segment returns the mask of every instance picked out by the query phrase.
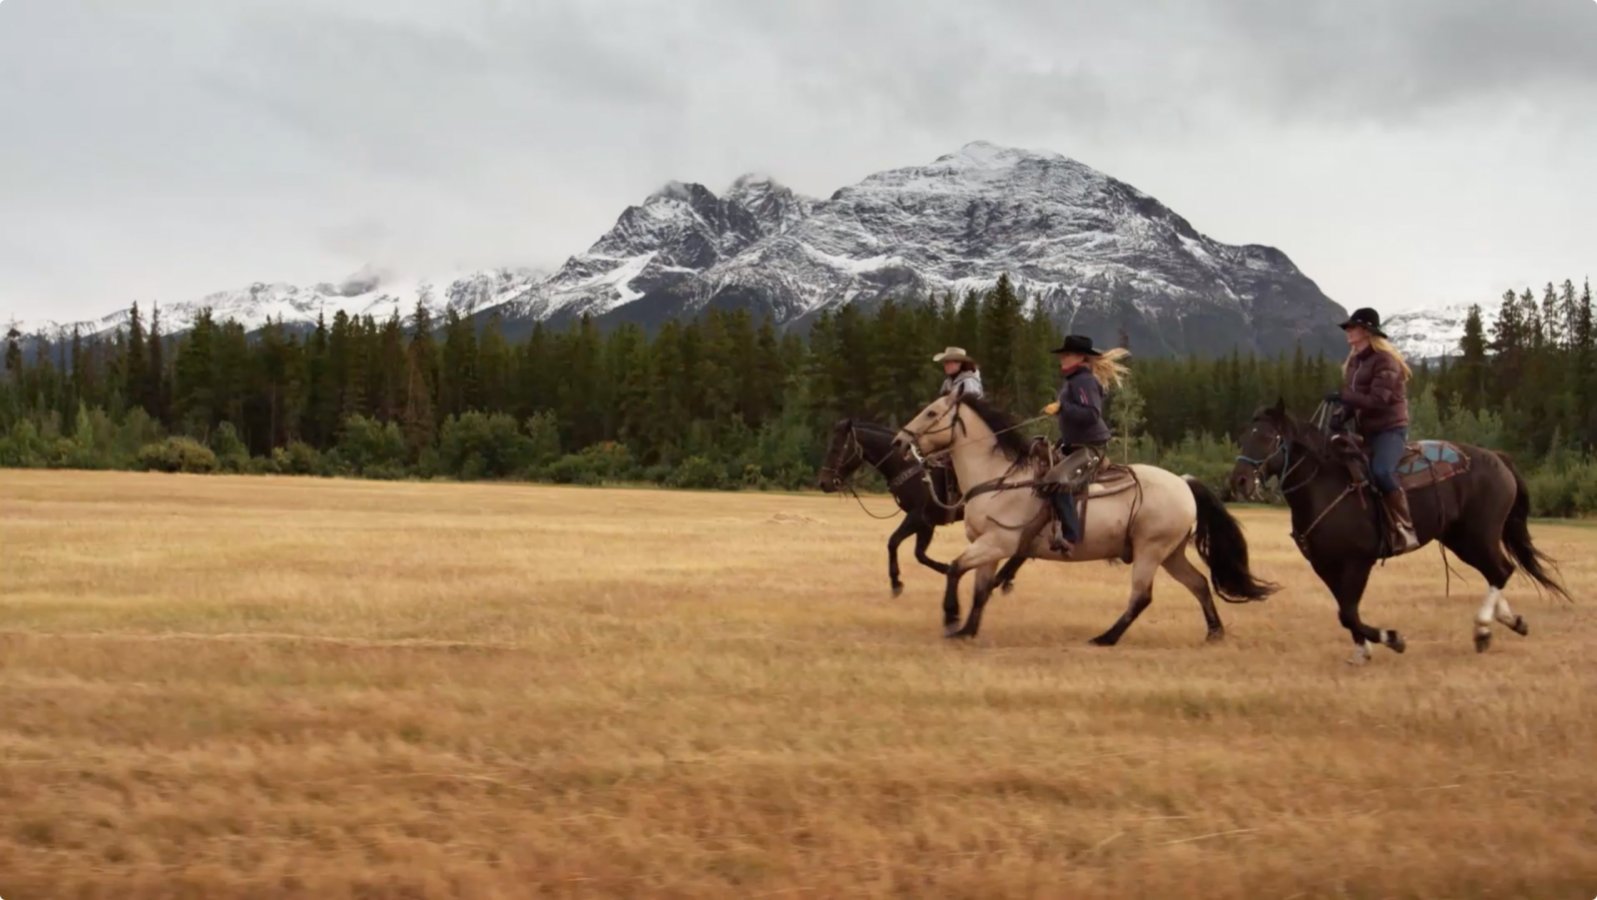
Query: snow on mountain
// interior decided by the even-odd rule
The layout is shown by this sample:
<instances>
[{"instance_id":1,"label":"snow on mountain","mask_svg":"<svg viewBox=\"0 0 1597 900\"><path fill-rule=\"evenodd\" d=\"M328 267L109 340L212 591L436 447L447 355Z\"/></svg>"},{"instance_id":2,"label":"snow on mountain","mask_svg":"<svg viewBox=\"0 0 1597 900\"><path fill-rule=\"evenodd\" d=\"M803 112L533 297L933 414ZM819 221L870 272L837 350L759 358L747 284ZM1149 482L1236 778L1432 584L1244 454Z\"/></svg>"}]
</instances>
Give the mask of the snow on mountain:
<instances>
[{"instance_id":1,"label":"snow on mountain","mask_svg":"<svg viewBox=\"0 0 1597 900\"><path fill-rule=\"evenodd\" d=\"M1459 355L1466 320L1471 304L1465 303L1430 309L1391 314L1383 322L1383 327L1394 346L1410 359L1420 360ZM1498 308L1490 304L1482 304L1482 322L1488 336L1497 316Z\"/></svg>"},{"instance_id":2,"label":"snow on mountain","mask_svg":"<svg viewBox=\"0 0 1597 900\"><path fill-rule=\"evenodd\" d=\"M320 315L329 320L341 310L352 316L370 315L381 322L396 313L408 321L420 300L435 319L452 307L463 316L520 300L537 291L545 276L534 268L505 268L473 273L437 283L429 279L401 279L366 267L337 283L324 282L308 286L259 282L234 290L217 292L192 300L158 304L141 303L141 315L147 328L158 310L162 333L171 334L189 329L202 309L209 308L215 321L235 320L251 332L271 321L291 326L313 326ZM107 334L127 325L130 313L126 307L96 320L73 322L40 321L7 323L26 335L64 336L77 327L83 336Z\"/></svg>"},{"instance_id":3,"label":"snow on mountain","mask_svg":"<svg viewBox=\"0 0 1597 900\"><path fill-rule=\"evenodd\" d=\"M1345 314L1278 249L1257 245L1230 246L1209 238L1153 197L1066 156L976 142L926 164L879 172L822 200L804 197L766 176L745 175L719 196L701 184L672 182L622 212L612 229L545 278L525 269L501 269L434 282L400 281L366 270L339 283L304 287L264 283L162 307L164 328L179 330L204 306L255 328L270 318L301 324L340 310L386 317L397 305L403 315L420 298L436 311L451 306L470 316L500 315L512 333L539 321L562 322L589 313L604 323L631 321L650 326L709 308L746 308L785 327L803 327L823 310L846 304L986 289L1006 272L1026 299L1067 327L1112 345L1123 334L1139 354L1291 351L1340 353L1340 335L1333 326Z\"/></svg>"},{"instance_id":4,"label":"snow on mountain","mask_svg":"<svg viewBox=\"0 0 1597 900\"><path fill-rule=\"evenodd\" d=\"M1142 353L1225 352L1234 347L1273 353L1302 341L1308 350L1334 345L1338 333L1331 326L1342 312L1277 249L1257 246L1229 247L1205 236L1153 198L1083 164L1057 154L1026 151L977 142L927 164L877 173L813 206L810 216L705 273L700 306L726 296L763 299L765 308L780 319L801 318L837 304L989 287L1005 272L1031 303L1039 303L1063 324L1112 344L1122 331Z\"/></svg>"}]
</instances>

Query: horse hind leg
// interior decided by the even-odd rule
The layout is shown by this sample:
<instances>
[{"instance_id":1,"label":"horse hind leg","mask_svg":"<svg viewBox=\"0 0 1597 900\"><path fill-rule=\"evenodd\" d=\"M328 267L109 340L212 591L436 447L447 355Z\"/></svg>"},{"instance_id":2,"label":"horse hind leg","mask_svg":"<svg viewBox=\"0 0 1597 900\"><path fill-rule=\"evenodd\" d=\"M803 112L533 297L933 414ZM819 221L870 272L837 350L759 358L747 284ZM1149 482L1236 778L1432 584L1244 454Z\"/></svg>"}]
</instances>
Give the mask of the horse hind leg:
<instances>
[{"instance_id":1,"label":"horse hind leg","mask_svg":"<svg viewBox=\"0 0 1597 900\"><path fill-rule=\"evenodd\" d=\"M1491 646L1493 620L1501 623L1522 636L1528 632L1528 626L1522 617L1514 615L1503 593L1503 589L1516 569L1499 545L1494 545L1468 534L1461 539L1446 541L1447 545L1461 561L1482 573L1488 584L1488 590L1474 617L1473 639L1477 652L1484 652Z\"/></svg>"},{"instance_id":2,"label":"horse hind leg","mask_svg":"<svg viewBox=\"0 0 1597 900\"><path fill-rule=\"evenodd\" d=\"M1097 646L1114 646L1130 626L1151 603L1152 597L1151 588L1158 565L1151 556L1140 557L1133 565L1131 590L1127 609L1108 630L1088 641Z\"/></svg>"},{"instance_id":3,"label":"horse hind leg","mask_svg":"<svg viewBox=\"0 0 1597 900\"><path fill-rule=\"evenodd\" d=\"M1522 615L1517 615L1513 613L1503 592L1499 590L1497 596L1496 620L1521 636L1528 636L1528 624Z\"/></svg>"},{"instance_id":4,"label":"horse hind leg","mask_svg":"<svg viewBox=\"0 0 1597 900\"><path fill-rule=\"evenodd\" d=\"M1207 640L1213 642L1224 638L1225 632L1206 576L1194 566L1186 554L1190 542L1188 538L1161 564L1164 569L1171 577L1190 591L1199 602L1207 628Z\"/></svg>"}]
</instances>

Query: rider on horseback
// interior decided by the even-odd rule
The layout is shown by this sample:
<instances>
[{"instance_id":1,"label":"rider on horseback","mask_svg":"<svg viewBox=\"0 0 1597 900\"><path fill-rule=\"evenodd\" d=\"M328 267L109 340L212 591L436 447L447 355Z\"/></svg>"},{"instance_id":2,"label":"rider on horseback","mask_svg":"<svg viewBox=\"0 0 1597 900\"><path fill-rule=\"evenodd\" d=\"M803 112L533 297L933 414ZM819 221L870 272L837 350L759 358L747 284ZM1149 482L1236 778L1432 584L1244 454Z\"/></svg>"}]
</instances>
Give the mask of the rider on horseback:
<instances>
[{"instance_id":1,"label":"rider on horseback","mask_svg":"<svg viewBox=\"0 0 1597 900\"><path fill-rule=\"evenodd\" d=\"M1060 372L1065 378L1057 399L1043 410L1046 414L1057 416L1060 435L1058 450L1061 461L1052 467L1044 479L1056 513L1057 526L1051 538L1052 549L1066 553L1082 538L1074 495L1092 483L1103 460L1111 433L1104 416L1105 385L1117 386L1128 372L1121 360L1130 354L1123 347L1101 352L1093 347L1091 337L1070 334L1061 346L1052 351L1059 359Z\"/></svg>"},{"instance_id":2,"label":"rider on horseback","mask_svg":"<svg viewBox=\"0 0 1597 900\"><path fill-rule=\"evenodd\" d=\"M1326 401L1340 405L1333 419L1333 430L1342 431L1350 410L1356 430L1364 439L1370 458L1370 477L1382 494L1392 525L1392 555L1406 553L1419 547L1407 498L1395 473L1405 451L1409 419L1405 385L1413 373L1382 330L1378 313L1370 307L1356 310L1342 326L1351 350L1344 366L1343 388L1326 396Z\"/></svg>"},{"instance_id":3,"label":"rider on horseback","mask_svg":"<svg viewBox=\"0 0 1597 900\"><path fill-rule=\"evenodd\" d=\"M980 372L975 360L968 356L963 348L950 346L933 357L933 362L941 364L946 376L938 396L945 396L957 391L965 398L983 398L983 388Z\"/></svg>"}]
</instances>

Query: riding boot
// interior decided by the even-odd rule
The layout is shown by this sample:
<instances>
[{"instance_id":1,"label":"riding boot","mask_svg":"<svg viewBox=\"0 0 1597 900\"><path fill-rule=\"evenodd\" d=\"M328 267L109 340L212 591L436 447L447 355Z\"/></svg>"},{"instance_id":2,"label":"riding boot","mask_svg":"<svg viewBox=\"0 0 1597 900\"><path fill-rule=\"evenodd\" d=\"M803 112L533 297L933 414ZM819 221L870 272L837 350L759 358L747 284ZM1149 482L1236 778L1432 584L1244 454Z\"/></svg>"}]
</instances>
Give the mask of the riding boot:
<instances>
[{"instance_id":1,"label":"riding boot","mask_svg":"<svg viewBox=\"0 0 1597 900\"><path fill-rule=\"evenodd\" d=\"M1406 492L1400 488L1385 495L1384 500L1391 525L1391 555L1395 556L1410 552L1419 547L1419 541L1415 532Z\"/></svg>"},{"instance_id":2,"label":"riding boot","mask_svg":"<svg viewBox=\"0 0 1597 900\"><path fill-rule=\"evenodd\" d=\"M1051 539L1051 548L1057 552L1068 554L1079 539L1079 528L1074 498L1068 490L1061 489L1054 492L1051 497L1056 515L1055 527Z\"/></svg>"}]
</instances>

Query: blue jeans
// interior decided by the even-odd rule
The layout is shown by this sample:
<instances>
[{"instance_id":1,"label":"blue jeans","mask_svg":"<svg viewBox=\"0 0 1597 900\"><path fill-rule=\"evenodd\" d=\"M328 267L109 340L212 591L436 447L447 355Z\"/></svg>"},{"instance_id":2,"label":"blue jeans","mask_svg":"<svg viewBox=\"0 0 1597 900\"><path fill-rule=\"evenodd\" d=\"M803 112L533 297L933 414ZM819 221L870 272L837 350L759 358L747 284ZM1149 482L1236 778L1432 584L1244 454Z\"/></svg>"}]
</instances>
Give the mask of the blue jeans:
<instances>
[{"instance_id":1,"label":"blue jeans","mask_svg":"<svg viewBox=\"0 0 1597 900\"><path fill-rule=\"evenodd\" d=\"M1376 433L1368 438L1367 443L1371 459L1371 477L1375 484L1383 494L1390 494L1399 489L1396 470L1406 447L1407 427L1399 427Z\"/></svg>"}]
</instances>

